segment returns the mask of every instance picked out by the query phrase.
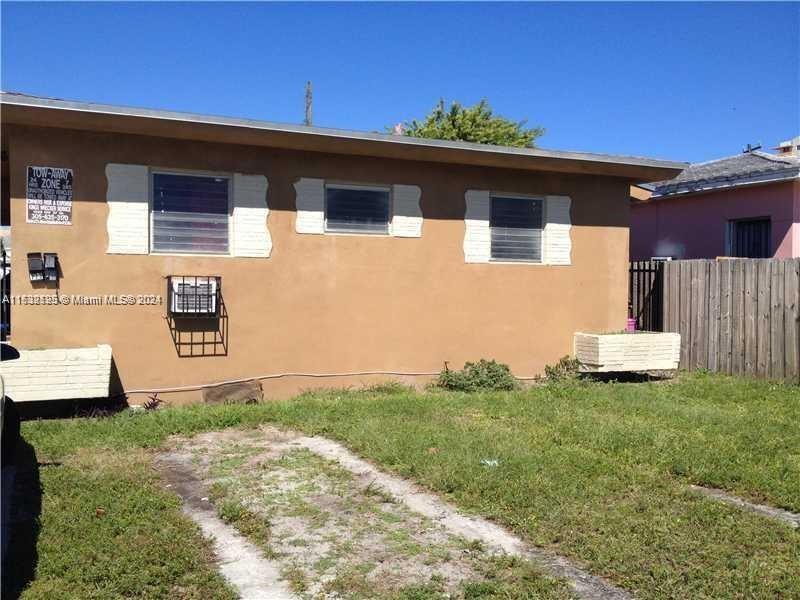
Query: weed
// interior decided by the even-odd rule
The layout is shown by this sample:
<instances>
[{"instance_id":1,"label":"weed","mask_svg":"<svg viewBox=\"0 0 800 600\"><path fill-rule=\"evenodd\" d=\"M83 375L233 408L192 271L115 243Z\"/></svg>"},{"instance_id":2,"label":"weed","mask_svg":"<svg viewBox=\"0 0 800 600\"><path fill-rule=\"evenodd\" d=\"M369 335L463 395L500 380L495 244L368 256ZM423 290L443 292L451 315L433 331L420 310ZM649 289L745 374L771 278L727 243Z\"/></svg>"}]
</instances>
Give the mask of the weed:
<instances>
[{"instance_id":1,"label":"weed","mask_svg":"<svg viewBox=\"0 0 800 600\"><path fill-rule=\"evenodd\" d=\"M288 583L293 592L305 592L308 588L308 583L305 572L297 565L293 565L283 570L282 574Z\"/></svg>"},{"instance_id":2,"label":"weed","mask_svg":"<svg viewBox=\"0 0 800 600\"><path fill-rule=\"evenodd\" d=\"M516 389L519 385L512 374L508 365L491 360L481 359L477 363L467 362L462 370L451 370L445 366L434 385L443 389L466 392L485 391L507 391Z\"/></svg>"},{"instance_id":3,"label":"weed","mask_svg":"<svg viewBox=\"0 0 800 600\"><path fill-rule=\"evenodd\" d=\"M577 358L572 358L568 356L563 356L555 365L545 365L545 376L548 381L555 382L562 382L566 380L571 380L577 378L581 364Z\"/></svg>"},{"instance_id":4,"label":"weed","mask_svg":"<svg viewBox=\"0 0 800 600\"><path fill-rule=\"evenodd\" d=\"M271 532L269 522L264 516L257 514L245 507L239 499L225 496L217 496L220 488L214 488L211 498L219 498L217 511L221 519L234 526L237 530L256 544L269 559L276 555L270 545Z\"/></svg>"}]
</instances>

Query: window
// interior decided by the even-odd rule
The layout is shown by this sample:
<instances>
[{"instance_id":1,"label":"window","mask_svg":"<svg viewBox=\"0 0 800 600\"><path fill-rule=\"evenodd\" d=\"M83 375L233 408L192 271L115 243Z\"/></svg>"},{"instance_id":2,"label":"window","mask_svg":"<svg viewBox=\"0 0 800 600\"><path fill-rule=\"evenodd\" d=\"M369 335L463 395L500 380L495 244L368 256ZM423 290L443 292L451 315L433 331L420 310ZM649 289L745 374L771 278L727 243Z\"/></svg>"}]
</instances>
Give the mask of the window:
<instances>
[{"instance_id":1,"label":"window","mask_svg":"<svg viewBox=\"0 0 800 600\"><path fill-rule=\"evenodd\" d=\"M515 261L542 262L542 242L543 200L531 198L499 196L492 196L490 207L491 259L499 261Z\"/></svg>"},{"instance_id":2,"label":"window","mask_svg":"<svg viewBox=\"0 0 800 600\"><path fill-rule=\"evenodd\" d=\"M166 173L154 173L152 183L153 187L152 216L152 251L160 252L210 254L227 254L229 249L229 178L223 177L189 175Z\"/></svg>"},{"instance_id":3,"label":"window","mask_svg":"<svg viewBox=\"0 0 800 600\"><path fill-rule=\"evenodd\" d=\"M214 276L173 276L168 276L168 283L169 311L171 316L187 316L191 317L208 316L214 317L219 315L219 304L218 300L221 290L221 278Z\"/></svg>"},{"instance_id":4,"label":"window","mask_svg":"<svg viewBox=\"0 0 800 600\"><path fill-rule=\"evenodd\" d=\"M771 221L767 217L757 219L735 220L729 222L728 239L728 256L748 258L772 258L771 243Z\"/></svg>"},{"instance_id":5,"label":"window","mask_svg":"<svg viewBox=\"0 0 800 600\"><path fill-rule=\"evenodd\" d=\"M336 232L384 234L389 233L390 209L390 192L389 188L352 185L328 184L325 188L325 231Z\"/></svg>"}]
</instances>

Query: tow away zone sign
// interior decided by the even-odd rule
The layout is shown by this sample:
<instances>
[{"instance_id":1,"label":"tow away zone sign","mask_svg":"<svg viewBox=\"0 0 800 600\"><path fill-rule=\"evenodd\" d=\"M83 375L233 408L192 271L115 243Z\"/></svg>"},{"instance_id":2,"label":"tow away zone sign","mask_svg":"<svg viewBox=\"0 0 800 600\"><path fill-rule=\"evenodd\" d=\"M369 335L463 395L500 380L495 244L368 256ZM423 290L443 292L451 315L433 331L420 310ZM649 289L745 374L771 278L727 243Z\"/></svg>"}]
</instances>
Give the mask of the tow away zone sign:
<instances>
[{"instance_id":1,"label":"tow away zone sign","mask_svg":"<svg viewBox=\"0 0 800 600\"><path fill-rule=\"evenodd\" d=\"M26 195L27 223L42 224L71 225L72 219L73 184L73 169L66 168L27 166L27 188Z\"/></svg>"}]
</instances>

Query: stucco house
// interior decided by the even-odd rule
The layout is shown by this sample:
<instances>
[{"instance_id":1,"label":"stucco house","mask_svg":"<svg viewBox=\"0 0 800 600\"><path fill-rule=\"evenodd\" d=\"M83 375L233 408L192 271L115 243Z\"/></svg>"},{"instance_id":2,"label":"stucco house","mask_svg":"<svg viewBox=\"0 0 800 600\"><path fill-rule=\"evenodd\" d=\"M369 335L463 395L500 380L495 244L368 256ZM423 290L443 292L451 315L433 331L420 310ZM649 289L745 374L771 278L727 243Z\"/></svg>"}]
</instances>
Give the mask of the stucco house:
<instances>
[{"instance_id":1,"label":"stucco house","mask_svg":"<svg viewBox=\"0 0 800 600\"><path fill-rule=\"evenodd\" d=\"M785 258L800 257L800 137L779 145L776 155L754 149L731 157L691 165L676 177L649 185L634 186L631 191L631 260L641 260L657 257L686 258L714 258L720 256L759 258Z\"/></svg>"},{"instance_id":2,"label":"stucco house","mask_svg":"<svg viewBox=\"0 0 800 600\"><path fill-rule=\"evenodd\" d=\"M262 376L267 395L284 395L317 385L354 385L391 376L421 383L444 366L485 357L507 362L518 376L534 375L572 350L573 332L621 330L627 317L629 186L634 182L663 180L680 172L684 164L652 159L536 149L510 148L76 102L5 93L1 95L3 151L8 160L15 297L12 342L16 347L54 349L60 372L69 356L60 349L109 347L122 390L175 389L174 401L197 400L200 385ZM56 301L25 301L50 294Z\"/></svg>"}]
</instances>

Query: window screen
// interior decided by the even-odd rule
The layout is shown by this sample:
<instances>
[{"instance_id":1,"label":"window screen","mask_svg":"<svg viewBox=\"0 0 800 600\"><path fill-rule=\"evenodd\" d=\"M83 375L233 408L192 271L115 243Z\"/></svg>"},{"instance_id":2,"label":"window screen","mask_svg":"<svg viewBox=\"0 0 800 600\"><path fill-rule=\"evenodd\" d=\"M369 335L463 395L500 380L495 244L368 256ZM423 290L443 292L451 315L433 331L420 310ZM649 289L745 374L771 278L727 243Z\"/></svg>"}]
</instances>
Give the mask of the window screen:
<instances>
[{"instance_id":1,"label":"window screen","mask_svg":"<svg viewBox=\"0 0 800 600\"><path fill-rule=\"evenodd\" d=\"M326 230L331 231L366 233L388 233L390 195L388 189L372 188L356 186L349 186L327 185L326 190Z\"/></svg>"},{"instance_id":2,"label":"window screen","mask_svg":"<svg viewBox=\"0 0 800 600\"><path fill-rule=\"evenodd\" d=\"M228 204L228 194L229 182L227 178L156 173L153 177L152 236L152 247L154 251L219 254L227 254L229 245Z\"/></svg>"},{"instance_id":3,"label":"window screen","mask_svg":"<svg viewBox=\"0 0 800 600\"><path fill-rule=\"evenodd\" d=\"M490 226L491 230L491 258L495 260L516 261L541 261L542 237L543 201L538 199L492 196L491 203Z\"/></svg>"}]
</instances>

